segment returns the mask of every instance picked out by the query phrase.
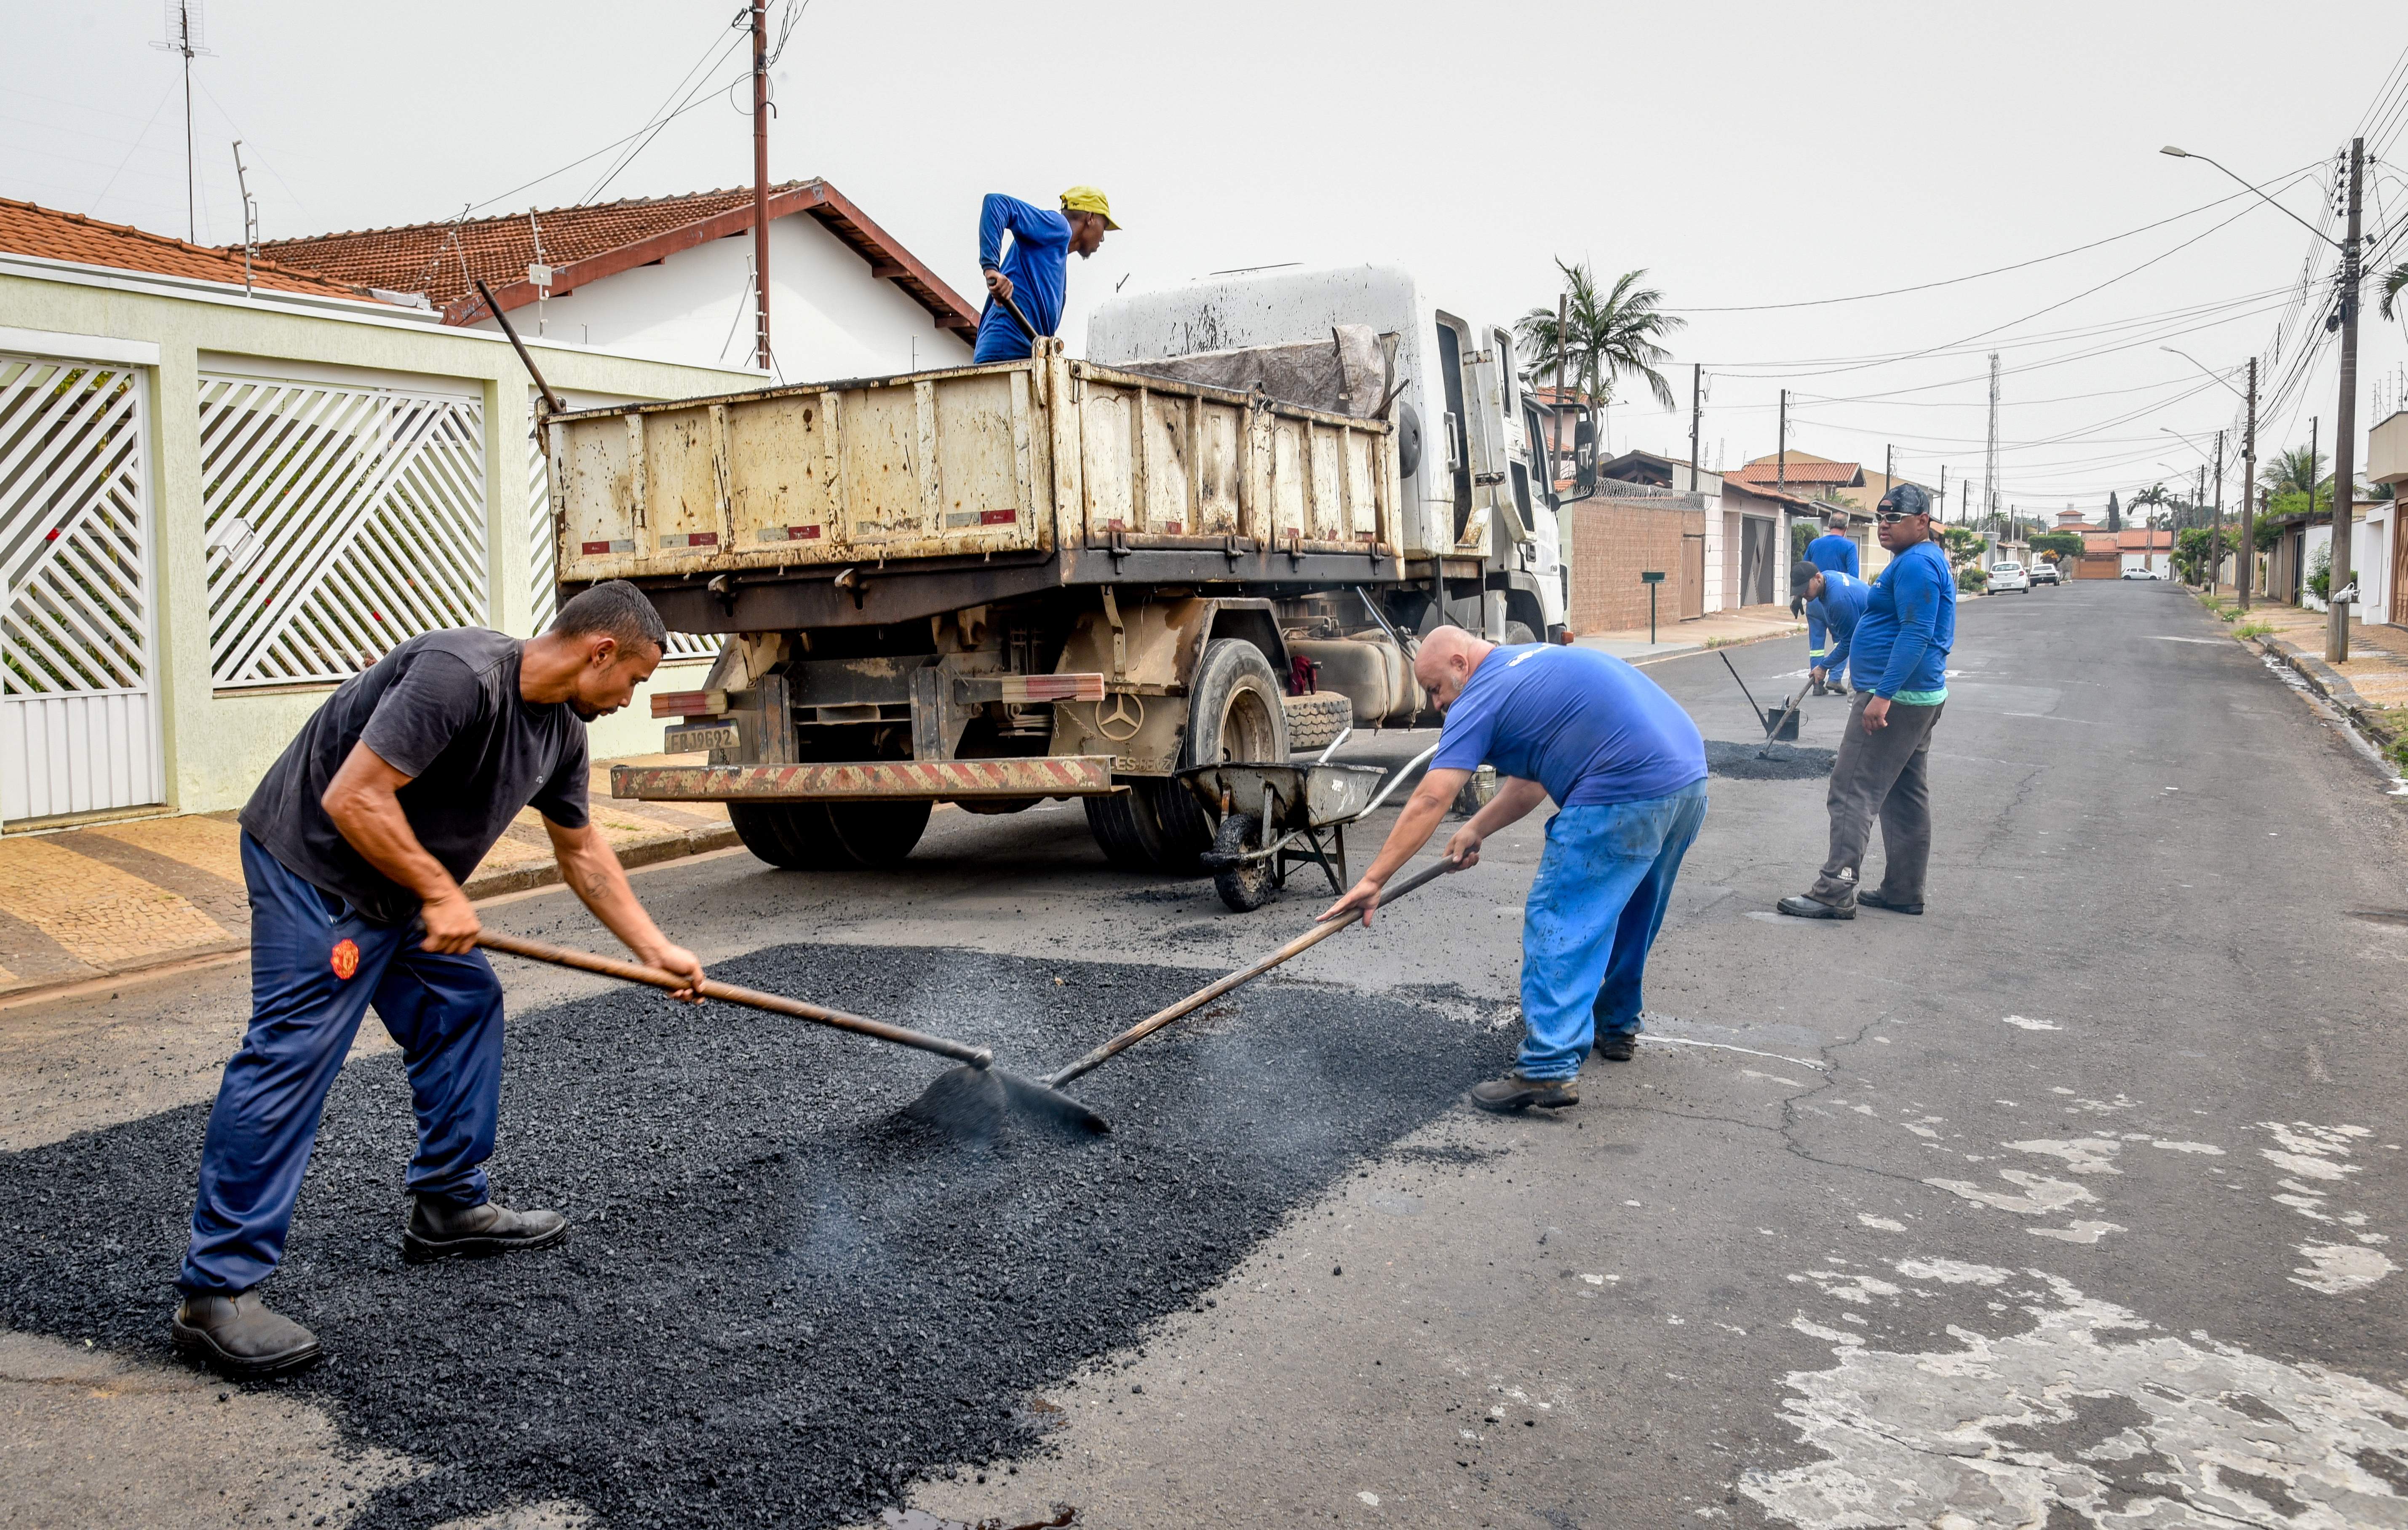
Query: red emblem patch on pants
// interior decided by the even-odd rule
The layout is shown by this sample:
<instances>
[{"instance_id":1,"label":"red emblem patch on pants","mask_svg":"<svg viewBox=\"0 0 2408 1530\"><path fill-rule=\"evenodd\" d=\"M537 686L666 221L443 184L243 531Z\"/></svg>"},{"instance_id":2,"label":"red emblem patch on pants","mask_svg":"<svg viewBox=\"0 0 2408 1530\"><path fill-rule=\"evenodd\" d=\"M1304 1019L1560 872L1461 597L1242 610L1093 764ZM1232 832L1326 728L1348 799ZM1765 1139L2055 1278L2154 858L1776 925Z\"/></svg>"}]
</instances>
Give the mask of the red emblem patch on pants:
<instances>
[{"instance_id":1,"label":"red emblem patch on pants","mask_svg":"<svg viewBox=\"0 0 2408 1530\"><path fill-rule=\"evenodd\" d=\"M360 955L359 949L353 940L346 938L337 944L331 951L331 966L338 979L348 980L354 975L358 967Z\"/></svg>"}]
</instances>

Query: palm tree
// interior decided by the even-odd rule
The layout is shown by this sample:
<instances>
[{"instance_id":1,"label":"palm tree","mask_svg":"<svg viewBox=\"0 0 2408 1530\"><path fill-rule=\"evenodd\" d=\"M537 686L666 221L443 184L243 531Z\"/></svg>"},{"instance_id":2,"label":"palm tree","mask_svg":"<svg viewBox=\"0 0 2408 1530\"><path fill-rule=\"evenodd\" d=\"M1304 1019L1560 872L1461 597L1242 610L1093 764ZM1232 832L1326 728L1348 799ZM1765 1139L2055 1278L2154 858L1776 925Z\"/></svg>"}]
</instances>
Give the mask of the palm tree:
<instances>
[{"instance_id":1,"label":"palm tree","mask_svg":"<svg viewBox=\"0 0 2408 1530\"><path fill-rule=\"evenodd\" d=\"M2382 279L2379 310L2381 317L2387 320L2394 317L2396 306L2403 290L2408 290L2408 264L2403 264L2390 270Z\"/></svg>"},{"instance_id":2,"label":"palm tree","mask_svg":"<svg viewBox=\"0 0 2408 1530\"><path fill-rule=\"evenodd\" d=\"M1643 379L1660 406L1669 411L1677 408L1672 391L1656 368L1670 360L1670 351L1658 342L1686 322L1660 309L1661 293L1641 285L1645 270L1626 271L1602 296L1586 264L1568 265L1556 260L1567 284L1567 319L1559 330L1556 311L1550 307L1532 308L1516 325L1517 337L1532 357L1524 378L1532 384L1553 377L1560 346L1572 384L1600 407L1610 401L1615 380L1629 374Z\"/></svg>"},{"instance_id":3,"label":"palm tree","mask_svg":"<svg viewBox=\"0 0 2408 1530\"><path fill-rule=\"evenodd\" d=\"M2160 481L2136 493L2130 504L2132 509L2144 512L2139 517L2143 527L2155 526L2158 518L2155 512L2173 507L2180 502Z\"/></svg>"},{"instance_id":4,"label":"palm tree","mask_svg":"<svg viewBox=\"0 0 2408 1530\"><path fill-rule=\"evenodd\" d=\"M2275 495L2297 494L2306 497L2313 493L2312 508L2330 504L2330 477L2322 473L2326 459L2304 446L2277 450L2260 470L2260 482Z\"/></svg>"}]
</instances>

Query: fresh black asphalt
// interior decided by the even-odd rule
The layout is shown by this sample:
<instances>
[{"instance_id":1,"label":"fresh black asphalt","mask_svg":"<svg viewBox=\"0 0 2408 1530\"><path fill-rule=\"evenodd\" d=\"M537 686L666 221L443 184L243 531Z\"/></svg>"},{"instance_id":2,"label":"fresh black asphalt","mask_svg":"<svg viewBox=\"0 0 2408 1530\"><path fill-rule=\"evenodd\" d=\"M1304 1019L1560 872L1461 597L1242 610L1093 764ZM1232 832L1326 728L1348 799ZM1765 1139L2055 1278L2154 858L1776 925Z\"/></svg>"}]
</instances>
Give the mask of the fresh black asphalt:
<instances>
[{"instance_id":1,"label":"fresh black asphalt","mask_svg":"<svg viewBox=\"0 0 2408 1530\"><path fill-rule=\"evenodd\" d=\"M958 1144L897 1114L940 1065L934 1059L720 1005L691 1011L647 992L612 993L510 1019L500 1148L491 1165L497 1198L561 1208L576 1225L564 1250L516 1258L411 1267L402 1264L400 1177L412 1139L407 1084L394 1052L354 1063L334 1091L273 1302L320 1333L329 1360L281 1386L325 1407L356 1443L408 1453L434 1469L365 1505L364 1525L426 1525L513 1504L572 1498L609 1525L842 1524L872 1515L915 1476L983 1467L1041 1449L1050 1391L1071 1392L1081 1368L1201 1295L1284 1217L1361 1160L1459 1102L1465 1087L1506 1063L1511 1036L1426 1008L1310 986L1262 984L1134 1049L1074 1087L1115 1123L1112 1137L1079 1139L1017 1125L988 1146ZM206 1110L196 1106L0 1158L0 1297L9 1324L165 1360L165 1328ZM1009 1063L1053 1065L1214 977L1196 970L1004 958L950 950L785 946L720 965L717 976L990 1044Z\"/></svg>"}]
</instances>

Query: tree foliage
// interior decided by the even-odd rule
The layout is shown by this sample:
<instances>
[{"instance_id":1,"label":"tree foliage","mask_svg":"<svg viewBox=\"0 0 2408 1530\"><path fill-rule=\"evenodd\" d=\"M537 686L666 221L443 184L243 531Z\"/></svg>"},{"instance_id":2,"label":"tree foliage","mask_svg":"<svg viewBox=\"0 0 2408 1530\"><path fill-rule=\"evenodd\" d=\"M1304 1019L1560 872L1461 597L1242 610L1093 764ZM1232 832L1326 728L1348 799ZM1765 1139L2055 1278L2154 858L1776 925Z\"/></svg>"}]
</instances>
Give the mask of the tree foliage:
<instances>
[{"instance_id":1,"label":"tree foliage","mask_svg":"<svg viewBox=\"0 0 2408 1530\"><path fill-rule=\"evenodd\" d=\"M2313 488L2316 510L2329 509L2332 486L2331 478L2323 471L2328 458L2304 446L2275 451L2261 467L2259 475L2261 484L2271 492L2278 504L2286 495L2297 495L2303 509Z\"/></svg>"},{"instance_id":2,"label":"tree foliage","mask_svg":"<svg viewBox=\"0 0 2408 1530\"><path fill-rule=\"evenodd\" d=\"M1627 376L1642 379L1663 409L1677 408L1671 388L1656 368L1670 362L1671 353L1661 342L1686 322L1661 309L1661 292L1642 285L1645 270L1625 272L1602 293L1586 263L1568 265L1556 260L1565 279L1568 302L1565 321L1560 326L1555 307L1533 307L1514 327L1526 353L1525 379L1535 386L1553 380L1559 346L1567 363L1570 382L1600 407L1611 401L1616 381Z\"/></svg>"},{"instance_id":3,"label":"tree foliage","mask_svg":"<svg viewBox=\"0 0 2408 1530\"><path fill-rule=\"evenodd\" d=\"M2033 535L2029 539L2029 544L2035 554L2055 553L2061 560L2078 560L2084 552L2084 542L2081 534L2071 532L2049 532Z\"/></svg>"},{"instance_id":4,"label":"tree foliage","mask_svg":"<svg viewBox=\"0 0 2408 1530\"><path fill-rule=\"evenodd\" d=\"M2118 497L2115 492L2111 490L2105 511L2105 524L2108 531L2116 532L2121 530L2121 514Z\"/></svg>"}]
</instances>

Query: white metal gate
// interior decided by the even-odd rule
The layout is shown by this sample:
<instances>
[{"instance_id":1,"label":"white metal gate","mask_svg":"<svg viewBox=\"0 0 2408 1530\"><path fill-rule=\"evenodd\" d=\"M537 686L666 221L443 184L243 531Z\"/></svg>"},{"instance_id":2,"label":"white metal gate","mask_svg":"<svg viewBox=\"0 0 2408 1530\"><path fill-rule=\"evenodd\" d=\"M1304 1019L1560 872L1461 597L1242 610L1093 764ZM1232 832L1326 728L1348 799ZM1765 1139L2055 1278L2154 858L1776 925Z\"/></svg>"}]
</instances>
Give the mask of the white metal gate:
<instances>
[{"instance_id":1,"label":"white metal gate","mask_svg":"<svg viewBox=\"0 0 2408 1530\"><path fill-rule=\"evenodd\" d=\"M213 679L221 689L338 681L367 667L407 637L447 627L488 623L483 417L476 397L204 373L199 378L201 450Z\"/></svg>"},{"instance_id":2,"label":"white metal gate","mask_svg":"<svg viewBox=\"0 0 2408 1530\"><path fill-rule=\"evenodd\" d=\"M0 354L0 820L14 821L157 803L164 798L164 764L153 676L152 606L142 372L117 365Z\"/></svg>"}]
</instances>

